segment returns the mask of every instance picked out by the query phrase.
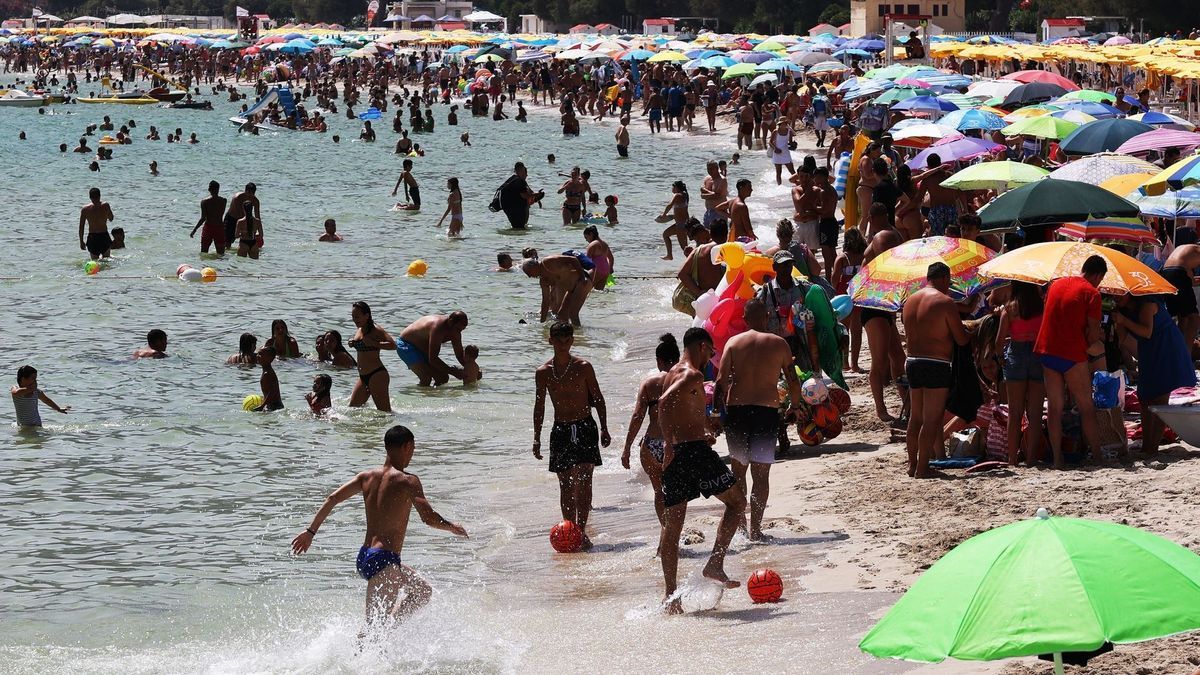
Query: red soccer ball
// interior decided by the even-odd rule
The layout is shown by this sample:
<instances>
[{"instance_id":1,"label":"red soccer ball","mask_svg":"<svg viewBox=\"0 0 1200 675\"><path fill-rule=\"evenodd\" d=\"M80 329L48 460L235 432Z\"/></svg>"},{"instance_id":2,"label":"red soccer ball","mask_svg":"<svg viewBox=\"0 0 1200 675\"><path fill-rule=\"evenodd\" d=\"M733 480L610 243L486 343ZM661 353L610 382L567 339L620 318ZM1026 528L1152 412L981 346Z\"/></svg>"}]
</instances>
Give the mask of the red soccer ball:
<instances>
[{"instance_id":1,"label":"red soccer ball","mask_svg":"<svg viewBox=\"0 0 1200 675\"><path fill-rule=\"evenodd\" d=\"M767 568L754 571L747 581L747 590L751 599L755 604L779 601L782 595L783 585L781 578L775 571Z\"/></svg>"},{"instance_id":2,"label":"red soccer ball","mask_svg":"<svg viewBox=\"0 0 1200 675\"><path fill-rule=\"evenodd\" d=\"M579 551L583 542L583 532L573 521L565 520L551 527L549 535L550 542L555 551L562 553L571 553Z\"/></svg>"}]
</instances>

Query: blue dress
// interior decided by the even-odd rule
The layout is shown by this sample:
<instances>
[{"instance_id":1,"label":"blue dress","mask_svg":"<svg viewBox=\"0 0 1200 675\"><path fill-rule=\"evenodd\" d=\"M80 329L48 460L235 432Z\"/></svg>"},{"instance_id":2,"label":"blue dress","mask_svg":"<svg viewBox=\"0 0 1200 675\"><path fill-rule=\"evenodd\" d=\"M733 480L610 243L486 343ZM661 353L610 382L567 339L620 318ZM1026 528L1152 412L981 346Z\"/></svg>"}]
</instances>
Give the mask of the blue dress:
<instances>
[{"instance_id":1,"label":"blue dress","mask_svg":"<svg viewBox=\"0 0 1200 675\"><path fill-rule=\"evenodd\" d=\"M1195 386L1197 381L1189 347L1181 331L1171 317L1161 299L1155 299L1157 310L1154 317L1152 334L1148 340L1136 335L1138 350L1138 374L1137 389L1139 400L1144 402L1165 395L1178 388Z\"/></svg>"}]
</instances>

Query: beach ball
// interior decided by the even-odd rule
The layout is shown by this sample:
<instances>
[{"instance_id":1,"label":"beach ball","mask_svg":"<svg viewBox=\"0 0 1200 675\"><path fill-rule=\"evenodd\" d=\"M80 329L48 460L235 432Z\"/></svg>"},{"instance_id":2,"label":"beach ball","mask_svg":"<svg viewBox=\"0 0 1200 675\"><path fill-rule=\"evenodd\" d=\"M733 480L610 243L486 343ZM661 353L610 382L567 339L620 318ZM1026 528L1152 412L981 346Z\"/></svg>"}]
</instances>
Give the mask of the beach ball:
<instances>
[{"instance_id":1,"label":"beach ball","mask_svg":"<svg viewBox=\"0 0 1200 675\"><path fill-rule=\"evenodd\" d=\"M852 312L854 308L850 296L843 294L831 299L830 303L839 320L845 320Z\"/></svg>"},{"instance_id":2,"label":"beach ball","mask_svg":"<svg viewBox=\"0 0 1200 675\"><path fill-rule=\"evenodd\" d=\"M89 275L96 275L100 270L100 265L97 261L89 260L84 265L84 271Z\"/></svg>"},{"instance_id":3,"label":"beach ball","mask_svg":"<svg viewBox=\"0 0 1200 675\"><path fill-rule=\"evenodd\" d=\"M184 270L191 269L191 266L185 263L177 267L177 277L183 274Z\"/></svg>"},{"instance_id":4,"label":"beach ball","mask_svg":"<svg viewBox=\"0 0 1200 675\"><path fill-rule=\"evenodd\" d=\"M583 541L583 532L573 521L565 520L551 527L549 535L550 542L555 551L562 553L571 553L576 552L581 548Z\"/></svg>"},{"instance_id":5,"label":"beach ball","mask_svg":"<svg viewBox=\"0 0 1200 675\"><path fill-rule=\"evenodd\" d=\"M189 267L181 272L178 277L181 281L194 282L202 280L202 274L201 270Z\"/></svg>"},{"instance_id":6,"label":"beach ball","mask_svg":"<svg viewBox=\"0 0 1200 675\"><path fill-rule=\"evenodd\" d=\"M407 274L410 276L422 277L428 272L428 265L423 259L416 259L407 267Z\"/></svg>"},{"instance_id":7,"label":"beach ball","mask_svg":"<svg viewBox=\"0 0 1200 675\"><path fill-rule=\"evenodd\" d=\"M243 400L243 410L248 411L252 411L260 406L264 404L264 396L257 394L252 394L246 396Z\"/></svg>"},{"instance_id":8,"label":"beach ball","mask_svg":"<svg viewBox=\"0 0 1200 675\"><path fill-rule=\"evenodd\" d=\"M808 446L816 446L824 441L824 436L821 430L814 423L811 422L799 427L799 436L802 443Z\"/></svg>"},{"instance_id":9,"label":"beach ball","mask_svg":"<svg viewBox=\"0 0 1200 675\"><path fill-rule=\"evenodd\" d=\"M822 432L825 440L828 441L837 437L843 430L843 423L841 419L837 418L830 424L822 428Z\"/></svg>"},{"instance_id":10,"label":"beach ball","mask_svg":"<svg viewBox=\"0 0 1200 675\"><path fill-rule=\"evenodd\" d=\"M847 391L838 387L829 387L828 392L829 400L835 405L841 415L847 414L851 407L851 396Z\"/></svg>"},{"instance_id":11,"label":"beach ball","mask_svg":"<svg viewBox=\"0 0 1200 675\"><path fill-rule=\"evenodd\" d=\"M825 402L828 398L828 388L822 379L814 377L806 379L801 388L801 392L803 400L812 405L818 405Z\"/></svg>"},{"instance_id":12,"label":"beach ball","mask_svg":"<svg viewBox=\"0 0 1200 675\"><path fill-rule=\"evenodd\" d=\"M201 270L201 280L204 282L212 282L216 281L217 277L217 272L214 268L206 267Z\"/></svg>"},{"instance_id":13,"label":"beach ball","mask_svg":"<svg viewBox=\"0 0 1200 675\"><path fill-rule=\"evenodd\" d=\"M819 428L824 429L841 419L835 404L827 400L827 401L812 408L812 415L811 422Z\"/></svg>"},{"instance_id":14,"label":"beach ball","mask_svg":"<svg viewBox=\"0 0 1200 675\"><path fill-rule=\"evenodd\" d=\"M779 601L782 595L783 587L782 579L775 571L768 568L762 568L752 573L747 581L746 588L751 599L755 604Z\"/></svg>"}]
</instances>

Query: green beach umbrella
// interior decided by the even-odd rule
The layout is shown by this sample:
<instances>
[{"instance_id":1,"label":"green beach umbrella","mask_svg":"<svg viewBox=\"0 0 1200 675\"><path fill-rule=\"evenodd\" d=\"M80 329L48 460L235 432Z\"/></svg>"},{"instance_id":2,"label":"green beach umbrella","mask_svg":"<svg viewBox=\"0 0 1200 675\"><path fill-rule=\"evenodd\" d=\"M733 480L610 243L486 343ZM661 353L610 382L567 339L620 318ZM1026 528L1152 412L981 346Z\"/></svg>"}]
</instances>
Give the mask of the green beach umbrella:
<instances>
[{"instance_id":1,"label":"green beach umbrella","mask_svg":"<svg viewBox=\"0 0 1200 675\"><path fill-rule=\"evenodd\" d=\"M783 52L786 48L784 45L776 41L770 40L761 43L753 47L752 51L763 52L761 51L774 52Z\"/></svg>"},{"instance_id":2,"label":"green beach umbrella","mask_svg":"<svg viewBox=\"0 0 1200 675\"><path fill-rule=\"evenodd\" d=\"M923 662L940 662L948 658L986 661L1053 653L1056 671L1061 673L1061 653L1093 651L1106 643L1138 642L1200 629L1200 556L1164 538L1125 525L1081 519L1051 517L1041 508L1035 518L990 530L965 541L932 566L861 640L860 649L875 656Z\"/></svg>"},{"instance_id":3,"label":"green beach umbrella","mask_svg":"<svg viewBox=\"0 0 1200 675\"><path fill-rule=\"evenodd\" d=\"M991 190L1003 191L1040 180L1050 173L1045 169L1024 163L1005 160L1003 161L984 162L969 166L957 172L942 182L943 186L959 190Z\"/></svg>"},{"instance_id":4,"label":"green beach umbrella","mask_svg":"<svg viewBox=\"0 0 1200 675\"><path fill-rule=\"evenodd\" d=\"M923 88L903 86L898 86L887 91L871 101L876 104L890 105L911 98L919 96L935 96L934 92Z\"/></svg>"},{"instance_id":5,"label":"green beach umbrella","mask_svg":"<svg viewBox=\"0 0 1200 675\"><path fill-rule=\"evenodd\" d=\"M1001 130L1001 133L1007 136L1026 135L1038 138L1059 140L1066 137L1081 125L1066 120L1048 115L1043 115L1036 117L1026 118L1018 121Z\"/></svg>"},{"instance_id":6,"label":"green beach umbrella","mask_svg":"<svg viewBox=\"0 0 1200 675\"><path fill-rule=\"evenodd\" d=\"M752 63L738 63L724 71L722 79L730 79L745 76L753 77L757 75L756 65Z\"/></svg>"},{"instance_id":7,"label":"green beach umbrella","mask_svg":"<svg viewBox=\"0 0 1200 675\"><path fill-rule=\"evenodd\" d=\"M895 80L909 68L902 64L892 64L894 65L884 67L876 68L866 71L864 77L872 79L878 79Z\"/></svg>"},{"instance_id":8,"label":"green beach umbrella","mask_svg":"<svg viewBox=\"0 0 1200 675\"><path fill-rule=\"evenodd\" d=\"M1101 91L1085 89L1072 91L1060 96L1060 100L1080 100L1113 104L1116 100L1115 95Z\"/></svg>"}]
</instances>

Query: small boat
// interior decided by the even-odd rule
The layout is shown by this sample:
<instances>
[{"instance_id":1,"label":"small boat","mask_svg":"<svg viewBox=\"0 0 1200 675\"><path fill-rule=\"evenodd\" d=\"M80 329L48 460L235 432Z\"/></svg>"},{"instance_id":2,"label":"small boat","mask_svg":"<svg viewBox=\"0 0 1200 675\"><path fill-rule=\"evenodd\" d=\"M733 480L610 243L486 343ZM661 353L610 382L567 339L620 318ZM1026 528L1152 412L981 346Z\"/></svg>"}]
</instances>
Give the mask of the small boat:
<instances>
[{"instance_id":1,"label":"small boat","mask_svg":"<svg viewBox=\"0 0 1200 675\"><path fill-rule=\"evenodd\" d=\"M144 94L161 102L174 103L180 101L187 96L189 92L182 90L170 90L165 87L155 87Z\"/></svg>"},{"instance_id":2,"label":"small boat","mask_svg":"<svg viewBox=\"0 0 1200 675\"><path fill-rule=\"evenodd\" d=\"M8 91L2 96L0 96L0 107L39 107L46 104L45 96L33 95L23 91L14 89Z\"/></svg>"},{"instance_id":3,"label":"small boat","mask_svg":"<svg viewBox=\"0 0 1200 675\"><path fill-rule=\"evenodd\" d=\"M166 107L173 109L189 109L210 110L214 109L210 101L192 101L180 101L171 103Z\"/></svg>"},{"instance_id":4,"label":"small boat","mask_svg":"<svg viewBox=\"0 0 1200 675\"><path fill-rule=\"evenodd\" d=\"M107 96L93 97L83 97L76 99L81 103L97 104L110 103L132 105L146 105L160 103L157 99L147 96L142 92L127 92L129 93L111 94Z\"/></svg>"}]
</instances>

